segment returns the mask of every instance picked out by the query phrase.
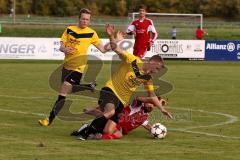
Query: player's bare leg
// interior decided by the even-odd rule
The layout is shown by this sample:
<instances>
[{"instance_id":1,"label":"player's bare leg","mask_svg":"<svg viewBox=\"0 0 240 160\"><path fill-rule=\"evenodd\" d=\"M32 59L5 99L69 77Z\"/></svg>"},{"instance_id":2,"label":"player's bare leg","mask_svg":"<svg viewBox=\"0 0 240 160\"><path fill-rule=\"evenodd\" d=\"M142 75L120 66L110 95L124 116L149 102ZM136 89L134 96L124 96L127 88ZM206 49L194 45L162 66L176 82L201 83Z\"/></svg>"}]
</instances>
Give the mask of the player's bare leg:
<instances>
[{"instance_id":1,"label":"player's bare leg","mask_svg":"<svg viewBox=\"0 0 240 160\"><path fill-rule=\"evenodd\" d=\"M82 130L78 138L78 139L83 140L87 139L87 137L91 134L99 133L100 132L101 134L109 118L113 116L115 113L115 105L111 103L107 103L104 108L103 116L99 117L94 119L91 123L86 129Z\"/></svg>"},{"instance_id":2,"label":"player's bare leg","mask_svg":"<svg viewBox=\"0 0 240 160\"><path fill-rule=\"evenodd\" d=\"M117 126L116 122L112 121L113 120L108 120L107 124L106 124L104 129L103 132L102 139L118 139L122 137L122 135L121 131L120 131L115 127Z\"/></svg>"},{"instance_id":3,"label":"player's bare leg","mask_svg":"<svg viewBox=\"0 0 240 160\"><path fill-rule=\"evenodd\" d=\"M116 123L114 121L110 120L107 121L109 122L107 122L103 131L103 133L107 133L112 134L116 131Z\"/></svg>"},{"instance_id":4,"label":"player's bare leg","mask_svg":"<svg viewBox=\"0 0 240 160\"><path fill-rule=\"evenodd\" d=\"M100 110L99 105L98 107L88 108L83 109L83 111L85 114L92 115L96 117L100 117L103 116L103 112Z\"/></svg>"}]
</instances>

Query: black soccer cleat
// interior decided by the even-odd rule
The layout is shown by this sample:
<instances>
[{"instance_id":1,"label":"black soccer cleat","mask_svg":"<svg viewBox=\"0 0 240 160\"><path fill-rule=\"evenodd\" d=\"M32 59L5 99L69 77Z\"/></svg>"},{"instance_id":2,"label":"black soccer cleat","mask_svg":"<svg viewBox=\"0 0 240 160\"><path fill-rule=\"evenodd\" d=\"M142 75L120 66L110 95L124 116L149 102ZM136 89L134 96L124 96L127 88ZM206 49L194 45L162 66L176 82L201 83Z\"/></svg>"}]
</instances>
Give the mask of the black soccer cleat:
<instances>
[{"instance_id":1,"label":"black soccer cleat","mask_svg":"<svg viewBox=\"0 0 240 160\"><path fill-rule=\"evenodd\" d=\"M77 136L81 134L79 133L83 132L81 131L88 127L88 124L85 124L78 129L79 130L75 130L69 135L73 136Z\"/></svg>"},{"instance_id":2,"label":"black soccer cleat","mask_svg":"<svg viewBox=\"0 0 240 160\"><path fill-rule=\"evenodd\" d=\"M88 138L87 137L80 135L76 137L78 138L76 139L84 141Z\"/></svg>"},{"instance_id":3,"label":"black soccer cleat","mask_svg":"<svg viewBox=\"0 0 240 160\"><path fill-rule=\"evenodd\" d=\"M72 136L76 136L80 133L76 130L74 131L69 135Z\"/></svg>"},{"instance_id":4,"label":"black soccer cleat","mask_svg":"<svg viewBox=\"0 0 240 160\"><path fill-rule=\"evenodd\" d=\"M80 132L78 132L77 139L80 140L86 140L88 138L88 134L87 133L88 127L84 129Z\"/></svg>"}]
</instances>

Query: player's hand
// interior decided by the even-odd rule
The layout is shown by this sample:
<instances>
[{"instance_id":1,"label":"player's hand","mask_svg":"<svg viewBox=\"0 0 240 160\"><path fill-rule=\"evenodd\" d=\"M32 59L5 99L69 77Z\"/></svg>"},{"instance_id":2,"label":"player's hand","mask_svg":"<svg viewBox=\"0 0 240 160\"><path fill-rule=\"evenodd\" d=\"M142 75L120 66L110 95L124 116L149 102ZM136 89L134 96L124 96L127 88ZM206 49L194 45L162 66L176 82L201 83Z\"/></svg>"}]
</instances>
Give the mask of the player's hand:
<instances>
[{"instance_id":1,"label":"player's hand","mask_svg":"<svg viewBox=\"0 0 240 160\"><path fill-rule=\"evenodd\" d=\"M153 41L151 39L149 42L149 46L150 48L153 44Z\"/></svg>"},{"instance_id":2,"label":"player's hand","mask_svg":"<svg viewBox=\"0 0 240 160\"><path fill-rule=\"evenodd\" d=\"M153 44L153 41L151 40L149 40L147 48L147 51L150 51Z\"/></svg>"},{"instance_id":3,"label":"player's hand","mask_svg":"<svg viewBox=\"0 0 240 160\"><path fill-rule=\"evenodd\" d=\"M117 42L118 42L124 39L125 37L125 33L120 31L118 31L116 35L116 38Z\"/></svg>"},{"instance_id":4,"label":"player's hand","mask_svg":"<svg viewBox=\"0 0 240 160\"><path fill-rule=\"evenodd\" d=\"M107 32L108 36L114 36L115 30L115 29L114 25L107 24L105 28L106 30L106 34Z\"/></svg>"},{"instance_id":5,"label":"player's hand","mask_svg":"<svg viewBox=\"0 0 240 160\"><path fill-rule=\"evenodd\" d=\"M71 54L72 55L75 51L76 53L76 48L72 47L66 47L64 48L64 52L66 55L70 55Z\"/></svg>"},{"instance_id":6,"label":"player's hand","mask_svg":"<svg viewBox=\"0 0 240 160\"><path fill-rule=\"evenodd\" d=\"M149 47L152 47L153 43L152 41L149 41Z\"/></svg>"},{"instance_id":7,"label":"player's hand","mask_svg":"<svg viewBox=\"0 0 240 160\"><path fill-rule=\"evenodd\" d=\"M159 100L162 105L162 106L166 106L167 105L167 101L165 99L161 99Z\"/></svg>"},{"instance_id":8,"label":"player's hand","mask_svg":"<svg viewBox=\"0 0 240 160\"><path fill-rule=\"evenodd\" d=\"M164 109L162 109L161 112L165 115L168 117L166 118L173 119L173 117L171 113Z\"/></svg>"}]
</instances>

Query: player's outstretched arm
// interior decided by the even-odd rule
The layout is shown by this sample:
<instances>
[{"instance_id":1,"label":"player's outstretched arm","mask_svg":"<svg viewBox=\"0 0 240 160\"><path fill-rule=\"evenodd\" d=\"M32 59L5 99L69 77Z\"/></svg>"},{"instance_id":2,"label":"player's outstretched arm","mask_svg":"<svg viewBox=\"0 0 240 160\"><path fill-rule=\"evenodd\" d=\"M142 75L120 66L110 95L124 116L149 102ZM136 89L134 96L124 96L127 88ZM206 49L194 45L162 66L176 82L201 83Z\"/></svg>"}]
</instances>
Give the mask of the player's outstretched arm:
<instances>
[{"instance_id":1,"label":"player's outstretched arm","mask_svg":"<svg viewBox=\"0 0 240 160\"><path fill-rule=\"evenodd\" d=\"M141 96L137 96L136 99L144 103L152 103L152 98L151 97ZM162 97L158 97L159 100L162 105L163 106L167 105L167 101L166 100L161 98Z\"/></svg>"},{"instance_id":2,"label":"player's outstretched arm","mask_svg":"<svg viewBox=\"0 0 240 160\"><path fill-rule=\"evenodd\" d=\"M150 98L149 98L151 102L154 106L158 107L161 112L168 117L168 118L173 119L173 117L171 113L166 110L162 104L158 99L158 98L153 91L149 91L148 93Z\"/></svg>"},{"instance_id":3,"label":"player's outstretched arm","mask_svg":"<svg viewBox=\"0 0 240 160\"><path fill-rule=\"evenodd\" d=\"M95 46L95 47L103 53L105 53L111 50L111 48L109 44L102 45L104 44L101 42L99 44Z\"/></svg>"},{"instance_id":4,"label":"player's outstretched arm","mask_svg":"<svg viewBox=\"0 0 240 160\"><path fill-rule=\"evenodd\" d=\"M122 32L118 32L115 39L115 27L113 25L107 24L106 27L106 31L108 35L109 36L111 49L119 55L123 55L124 54L124 50L120 49L117 44L117 41L121 36L122 35L124 34Z\"/></svg>"},{"instance_id":5,"label":"player's outstretched arm","mask_svg":"<svg viewBox=\"0 0 240 160\"><path fill-rule=\"evenodd\" d=\"M146 130L150 132L152 127L150 124L145 125L147 126L143 126Z\"/></svg>"},{"instance_id":6,"label":"player's outstretched arm","mask_svg":"<svg viewBox=\"0 0 240 160\"><path fill-rule=\"evenodd\" d=\"M101 41L99 44L95 46L95 47L103 53L105 53L111 50L111 48L110 43L108 43L104 45L103 44ZM126 35L122 32L118 32L116 38L115 39L116 43L117 43L123 40L125 36Z\"/></svg>"}]
</instances>

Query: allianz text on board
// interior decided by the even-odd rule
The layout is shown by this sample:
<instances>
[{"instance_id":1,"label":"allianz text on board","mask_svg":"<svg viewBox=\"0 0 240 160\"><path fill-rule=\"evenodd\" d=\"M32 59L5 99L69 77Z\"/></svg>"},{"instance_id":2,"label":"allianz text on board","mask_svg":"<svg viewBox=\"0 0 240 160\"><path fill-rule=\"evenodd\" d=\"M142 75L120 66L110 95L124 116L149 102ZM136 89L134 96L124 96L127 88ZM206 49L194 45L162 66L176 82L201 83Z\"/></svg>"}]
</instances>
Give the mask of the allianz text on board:
<instances>
[{"instance_id":1,"label":"allianz text on board","mask_svg":"<svg viewBox=\"0 0 240 160\"><path fill-rule=\"evenodd\" d=\"M206 41L205 59L207 60L214 61L239 61L240 59L240 41Z\"/></svg>"}]
</instances>

